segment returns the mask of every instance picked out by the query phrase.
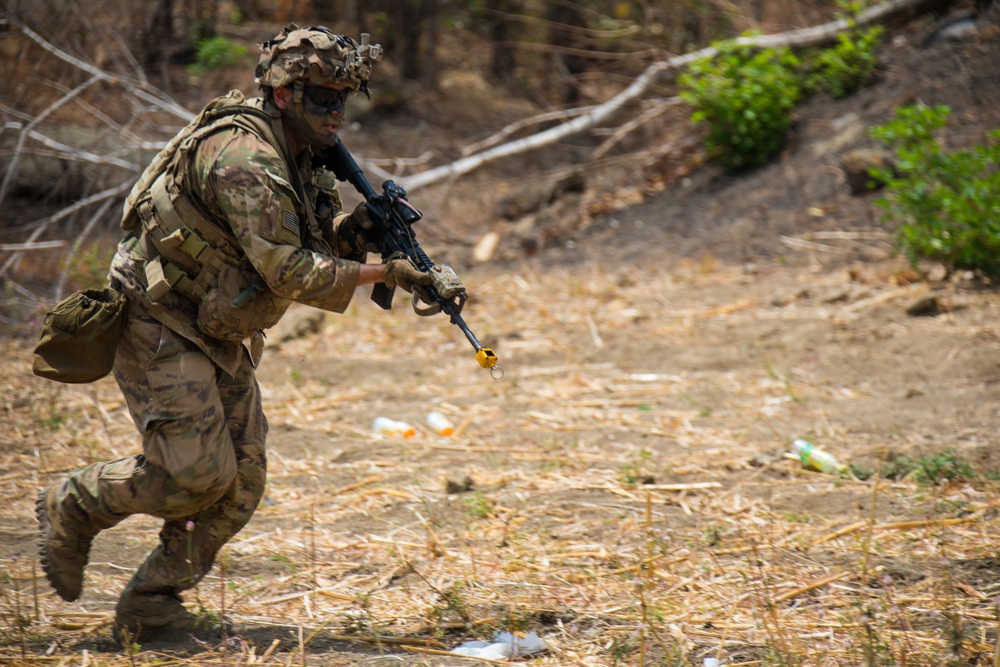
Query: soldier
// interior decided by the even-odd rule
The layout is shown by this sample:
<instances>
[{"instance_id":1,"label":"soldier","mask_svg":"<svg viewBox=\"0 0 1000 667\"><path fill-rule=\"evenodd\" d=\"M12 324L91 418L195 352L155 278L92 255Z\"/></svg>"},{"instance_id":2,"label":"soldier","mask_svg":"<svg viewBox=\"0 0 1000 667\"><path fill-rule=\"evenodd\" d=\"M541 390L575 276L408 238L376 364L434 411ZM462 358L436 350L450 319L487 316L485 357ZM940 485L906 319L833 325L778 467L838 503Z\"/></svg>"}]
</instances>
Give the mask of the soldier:
<instances>
[{"instance_id":1,"label":"soldier","mask_svg":"<svg viewBox=\"0 0 1000 667\"><path fill-rule=\"evenodd\" d=\"M344 213L332 174L311 168L312 156L334 143L348 100L360 91L365 94L372 65L381 57L380 47L332 33L328 28L289 26L265 45L255 72L263 96L246 100L238 90L211 102L151 163L126 200L122 222L125 235L112 262L109 279L128 299L127 313L113 371L141 437L144 453L87 467L40 494L36 509L40 527L41 564L49 581L61 598L72 602L80 597L90 547L96 535L133 514L149 514L164 520L158 544L128 583L117 602L113 633L119 641L160 639L207 631L183 605L180 594L196 585L209 571L219 550L249 521L265 489L267 425L254 372L263 350L263 330L275 324L292 301L336 312L344 312L356 287L380 282L409 291L431 280L407 259L390 259L381 264L364 264L370 249L361 231L369 222L363 202L350 214Z\"/></svg>"}]
</instances>

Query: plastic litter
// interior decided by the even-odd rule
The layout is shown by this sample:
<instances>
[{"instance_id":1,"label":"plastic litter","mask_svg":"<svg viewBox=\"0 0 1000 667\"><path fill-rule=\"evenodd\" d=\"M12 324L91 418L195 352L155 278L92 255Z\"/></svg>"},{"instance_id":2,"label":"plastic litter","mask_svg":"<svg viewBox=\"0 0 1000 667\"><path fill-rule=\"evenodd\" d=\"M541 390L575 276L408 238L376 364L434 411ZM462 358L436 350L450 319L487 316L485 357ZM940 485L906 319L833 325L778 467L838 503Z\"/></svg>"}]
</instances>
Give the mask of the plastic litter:
<instances>
[{"instance_id":1,"label":"plastic litter","mask_svg":"<svg viewBox=\"0 0 1000 667\"><path fill-rule=\"evenodd\" d=\"M707 657L703 659L703 667L721 667L721 664L719 660L713 657Z\"/></svg>"},{"instance_id":2,"label":"plastic litter","mask_svg":"<svg viewBox=\"0 0 1000 667\"><path fill-rule=\"evenodd\" d=\"M377 433L387 436L400 436L408 438L416 435L416 431L414 427L407 423L402 421L394 420L388 417L380 416L373 421L372 429Z\"/></svg>"},{"instance_id":3,"label":"plastic litter","mask_svg":"<svg viewBox=\"0 0 1000 667\"><path fill-rule=\"evenodd\" d=\"M454 434L454 428L452 424L445 415L436 411L432 411L427 416L426 423L436 434L443 436L450 436Z\"/></svg>"},{"instance_id":4,"label":"plastic litter","mask_svg":"<svg viewBox=\"0 0 1000 667\"><path fill-rule=\"evenodd\" d=\"M831 454L823 450L816 447L807 441L802 439L796 439L792 444L792 449L798 456L801 462L812 469L822 472L831 474L844 473L848 472L847 466L842 464Z\"/></svg>"},{"instance_id":5,"label":"plastic litter","mask_svg":"<svg viewBox=\"0 0 1000 667\"><path fill-rule=\"evenodd\" d=\"M455 654L488 659L501 660L513 656L522 656L537 653L548 649L548 645L533 631L522 637L504 631L496 633L491 641L474 641L464 642L450 652Z\"/></svg>"}]
</instances>

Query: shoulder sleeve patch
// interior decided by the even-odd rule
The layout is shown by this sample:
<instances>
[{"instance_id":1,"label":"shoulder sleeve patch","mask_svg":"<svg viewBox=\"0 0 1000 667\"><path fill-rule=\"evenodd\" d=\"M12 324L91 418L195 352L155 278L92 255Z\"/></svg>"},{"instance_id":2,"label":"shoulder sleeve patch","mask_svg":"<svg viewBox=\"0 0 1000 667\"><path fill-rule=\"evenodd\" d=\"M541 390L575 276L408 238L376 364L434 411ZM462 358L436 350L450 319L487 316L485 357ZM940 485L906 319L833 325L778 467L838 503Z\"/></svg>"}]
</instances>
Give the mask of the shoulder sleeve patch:
<instances>
[{"instance_id":1,"label":"shoulder sleeve patch","mask_svg":"<svg viewBox=\"0 0 1000 667\"><path fill-rule=\"evenodd\" d=\"M299 225L297 217L292 211L284 210L282 213L282 226L286 229L298 235L299 233Z\"/></svg>"},{"instance_id":2,"label":"shoulder sleeve patch","mask_svg":"<svg viewBox=\"0 0 1000 667\"><path fill-rule=\"evenodd\" d=\"M277 232L278 240L281 242L297 246L301 246L301 242L300 221L290 199L282 197L279 211Z\"/></svg>"}]
</instances>

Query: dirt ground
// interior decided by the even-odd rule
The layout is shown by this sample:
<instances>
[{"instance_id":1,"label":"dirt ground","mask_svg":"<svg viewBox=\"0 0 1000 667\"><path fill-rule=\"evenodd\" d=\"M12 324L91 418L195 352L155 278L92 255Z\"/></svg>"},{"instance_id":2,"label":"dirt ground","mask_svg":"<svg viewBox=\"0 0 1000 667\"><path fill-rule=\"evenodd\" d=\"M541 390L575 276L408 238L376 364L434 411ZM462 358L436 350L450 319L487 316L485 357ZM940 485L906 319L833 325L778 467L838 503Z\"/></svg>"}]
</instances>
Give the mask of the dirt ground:
<instances>
[{"instance_id":1,"label":"dirt ground","mask_svg":"<svg viewBox=\"0 0 1000 667\"><path fill-rule=\"evenodd\" d=\"M1000 590L1000 435L997 389L1000 378L1000 293L966 276L915 270L888 252L888 232L868 196L850 197L838 167L843 151L868 143L862 130L911 100L953 105L957 125L948 138L956 145L981 140L983 129L1000 126L1000 38L994 29L975 41L915 46L931 24L925 21L896 35L874 86L844 101L813 100L800 109L793 139L781 159L748 175L728 176L710 166L668 183L638 206L584 215L586 224L548 235L544 248L528 256L521 245L498 261L472 266L466 245L447 247L432 235L427 250L459 266L472 295L464 314L473 331L498 354L505 376L497 382L475 363L472 347L443 317L417 318L402 301L383 313L360 292L346 314L316 319L316 312L298 308L273 332L259 374L270 424L268 493L252 522L224 551L220 566L187 599L209 617L225 614L236 626L229 638L213 643L143 644L127 652L112 642L109 625L116 595L156 539L156 521L138 516L97 537L80 602L63 604L37 576L33 504L36 491L82 465L135 452L133 427L112 379L87 386L58 386L30 375L30 338L4 339L7 362L0 367L0 492L9 499L0 521L0 662L8 664L177 664L462 665L477 661L440 652L501 629L538 632L550 650L519 661L537 665L701 665L707 656L731 665L992 665ZM846 477L809 471L787 454L794 438L805 438L853 467ZM414 437L376 435L371 424L379 415L407 421L417 430ZM458 430L446 438L424 424L432 409L444 413ZM448 195L453 214L481 175ZM919 471L950 462L940 479L928 484ZM294 335L311 321L319 330Z\"/></svg>"}]
</instances>

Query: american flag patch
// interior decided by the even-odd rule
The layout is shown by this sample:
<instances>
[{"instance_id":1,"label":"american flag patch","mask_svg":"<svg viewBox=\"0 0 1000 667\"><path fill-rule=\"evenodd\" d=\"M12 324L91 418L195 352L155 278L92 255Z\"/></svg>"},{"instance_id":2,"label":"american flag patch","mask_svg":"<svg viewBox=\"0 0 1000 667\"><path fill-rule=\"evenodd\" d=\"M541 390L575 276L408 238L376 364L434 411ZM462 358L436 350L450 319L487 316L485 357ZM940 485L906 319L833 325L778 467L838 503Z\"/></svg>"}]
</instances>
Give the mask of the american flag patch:
<instances>
[{"instance_id":1,"label":"american flag patch","mask_svg":"<svg viewBox=\"0 0 1000 667\"><path fill-rule=\"evenodd\" d=\"M290 211L286 210L282 212L282 226L297 235L299 235L299 223L296 214Z\"/></svg>"}]
</instances>

